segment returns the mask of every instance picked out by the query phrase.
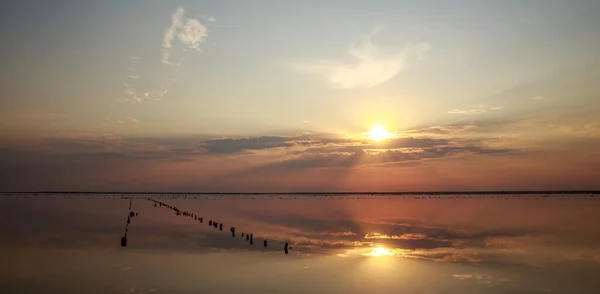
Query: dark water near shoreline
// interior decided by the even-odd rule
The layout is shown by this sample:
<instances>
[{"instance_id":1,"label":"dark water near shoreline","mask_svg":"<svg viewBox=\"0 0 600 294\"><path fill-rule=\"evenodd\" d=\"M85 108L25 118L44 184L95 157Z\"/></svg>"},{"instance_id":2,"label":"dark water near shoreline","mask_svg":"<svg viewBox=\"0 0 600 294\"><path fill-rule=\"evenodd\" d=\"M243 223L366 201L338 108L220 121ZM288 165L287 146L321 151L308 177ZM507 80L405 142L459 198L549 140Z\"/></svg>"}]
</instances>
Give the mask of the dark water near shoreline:
<instances>
[{"instance_id":1,"label":"dark water near shoreline","mask_svg":"<svg viewBox=\"0 0 600 294\"><path fill-rule=\"evenodd\" d=\"M587 195L500 197L492 195L466 197L380 196L333 196L329 197L290 195L217 196L163 197L155 195L133 195L132 211L139 213L128 225L128 243L126 249L120 246L129 210L129 198L114 195L58 196L2 195L0 202L0 261L0 293L379 293L596 293L600 286L597 275L600 270L600 202ZM177 216L172 209L154 206L146 196L202 217L203 223L193 217ZM240 232L253 233L254 245L249 245ZM223 231L208 226L209 219L223 224ZM292 248L287 255L282 251L287 241ZM236 227L236 240L231 237L230 226Z\"/></svg>"}]
</instances>

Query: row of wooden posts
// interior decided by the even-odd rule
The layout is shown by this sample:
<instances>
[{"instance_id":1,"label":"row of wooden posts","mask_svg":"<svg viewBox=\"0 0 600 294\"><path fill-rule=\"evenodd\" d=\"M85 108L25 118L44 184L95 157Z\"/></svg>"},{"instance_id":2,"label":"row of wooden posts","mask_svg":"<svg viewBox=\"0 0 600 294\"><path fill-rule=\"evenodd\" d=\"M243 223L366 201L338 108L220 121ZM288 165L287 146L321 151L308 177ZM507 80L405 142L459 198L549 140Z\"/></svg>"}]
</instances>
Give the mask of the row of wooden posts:
<instances>
[{"instance_id":1,"label":"row of wooden posts","mask_svg":"<svg viewBox=\"0 0 600 294\"><path fill-rule=\"evenodd\" d=\"M133 217L138 215L138 213L132 211L132 199L130 199L129 205L129 209L127 217L127 221L126 223L124 235L121 239L121 245L122 247L126 247L127 245L127 239L128 227L131 222L131 220Z\"/></svg>"},{"instance_id":2,"label":"row of wooden posts","mask_svg":"<svg viewBox=\"0 0 600 294\"><path fill-rule=\"evenodd\" d=\"M172 210L179 216L180 215L187 217L193 218L201 223L204 221L203 217L199 216L194 213L183 211L176 207L150 198L145 198L154 203L154 207L165 207ZM128 216L125 230L125 234L121 240L121 246L126 248L127 244L127 238L128 226L131 222L131 218L138 215L138 214L131 211L132 203L132 199L130 199L129 208L129 212ZM247 233L241 232L241 237L246 239L247 242L252 246L254 242L254 237L252 233ZM223 232L223 224L209 219L208 224L209 226L219 230ZM287 241L284 245L284 251L287 255L292 248ZM229 230L230 230L233 239L236 237L236 228L232 226ZM268 240L263 240L263 247L268 248Z\"/></svg>"}]
</instances>

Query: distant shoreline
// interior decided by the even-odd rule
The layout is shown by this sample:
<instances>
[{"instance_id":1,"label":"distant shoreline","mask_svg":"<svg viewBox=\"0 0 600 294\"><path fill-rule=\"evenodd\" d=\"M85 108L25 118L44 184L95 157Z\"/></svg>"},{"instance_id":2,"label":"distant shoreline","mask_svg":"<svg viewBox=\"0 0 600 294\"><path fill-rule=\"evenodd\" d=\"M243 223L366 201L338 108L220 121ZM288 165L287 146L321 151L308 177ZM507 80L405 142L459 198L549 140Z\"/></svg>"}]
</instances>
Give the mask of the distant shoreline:
<instances>
[{"instance_id":1,"label":"distant shoreline","mask_svg":"<svg viewBox=\"0 0 600 294\"><path fill-rule=\"evenodd\" d=\"M41 191L19 192L0 192L0 194L60 194L71 195L78 194L121 195L171 195L175 196L188 195L318 195L322 196L329 195L370 195L374 196L393 195L523 195L546 194L550 195L565 194L573 195L576 194L600 194L600 190L568 190L566 191L424 191L402 192L142 192L106 192L96 191L92 192L88 191Z\"/></svg>"}]
</instances>

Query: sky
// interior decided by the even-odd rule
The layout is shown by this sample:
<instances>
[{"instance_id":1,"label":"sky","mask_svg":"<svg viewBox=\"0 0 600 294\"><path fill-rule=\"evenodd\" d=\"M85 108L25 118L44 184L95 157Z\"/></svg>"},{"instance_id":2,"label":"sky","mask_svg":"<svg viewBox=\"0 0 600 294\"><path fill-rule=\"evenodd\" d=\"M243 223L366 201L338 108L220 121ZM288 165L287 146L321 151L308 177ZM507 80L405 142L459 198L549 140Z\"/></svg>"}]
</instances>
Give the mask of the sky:
<instances>
[{"instance_id":1,"label":"sky","mask_svg":"<svg viewBox=\"0 0 600 294\"><path fill-rule=\"evenodd\" d=\"M0 88L0 190L9 191L75 190L80 191L199 191L214 192L511 190L600 189L600 115L600 57L600 3L596 1L291 1L56 1L9 1L1 5L0 33L3 43ZM386 129L379 141L368 135L375 124Z\"/></svg>"},{"instance_id":2,"label":"sky","mask_svg":"<svg viewBox=\"0 0 600 294\"><path fill-rule=\"evenodd\" d=\"M597 278L600 262L599 204L596 198L586 195L497 197L420 199L410 196L391 198L362 196L323 197L288 195L227 196L199 195L179 196L135 195L130 210L138 213L127 227L127 247L122 248L119 241L124 232L129 201L118 195L0 195L0 259L0 290L4 293L272 293L372 293L471 294L482 293L499 294L596 293L600 283ZM204 218L203 224L191 217L178 216L166 207L154 207L147 197ZM253 233L254 244L250 245L240 236L241 232ZM207 226L209 219L223 224L223 231ZM283 242L289 242L292 248L287 255L283 253ZM236 227L236 240L231 237L230 226ZM263 248L263 240L268 240L268 248Z\"/></svg>"}]
</instances>

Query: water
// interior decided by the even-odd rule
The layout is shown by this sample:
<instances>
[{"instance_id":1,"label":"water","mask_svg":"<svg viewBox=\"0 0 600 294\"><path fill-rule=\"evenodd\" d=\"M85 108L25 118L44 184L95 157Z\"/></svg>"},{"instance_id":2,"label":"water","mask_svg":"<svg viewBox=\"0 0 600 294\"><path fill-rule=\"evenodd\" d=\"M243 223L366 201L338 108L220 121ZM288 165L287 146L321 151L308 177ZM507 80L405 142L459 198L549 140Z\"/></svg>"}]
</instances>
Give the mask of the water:
<instances>
[{"instance_id":1,"label":"water","mask_svg":"<svg viewBox=\"0 0 600 294\"><path fill-rule=\"evenodd\" d=\"M119 195L5 195L0 200L0 293L424 293L596 293L600 286L600 202L587 195L549 196L415 196L305 196L293 195L213 196L162 197L157 195L133 195L132 211L139 213L129 223L127 247L122 248L120 242L125 230L130 200ZM155 207L148 197L203 217L203 224L191 217L178 216L168 208ZM253 233L254 244L250 246L240 232ZM223 231L208 226L209 219L223 224ZM292 247L287 256L283 251L285 241ZM236 240L231 237L230 226L236 227ZM269 247L262 247L266 238Z\"/></svg>"}]
</instances>

